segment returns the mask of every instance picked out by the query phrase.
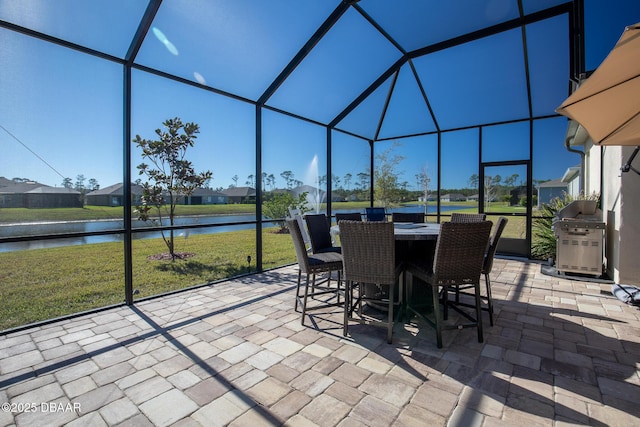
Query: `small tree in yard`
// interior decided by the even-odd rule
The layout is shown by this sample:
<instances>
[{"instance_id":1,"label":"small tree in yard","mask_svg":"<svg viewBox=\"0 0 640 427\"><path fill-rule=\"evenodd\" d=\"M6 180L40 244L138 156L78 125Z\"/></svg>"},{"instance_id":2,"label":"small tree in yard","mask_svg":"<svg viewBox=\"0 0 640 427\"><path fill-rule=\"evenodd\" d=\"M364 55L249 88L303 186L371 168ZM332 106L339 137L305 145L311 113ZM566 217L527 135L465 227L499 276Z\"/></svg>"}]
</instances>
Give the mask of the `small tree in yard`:
<instances>
[{"instance_id":1,"label":"small tree in yard","mask_svg":"<svg viewBox=\"0 0 640 427\"><path fill-rule=\"evenodd\" d=\"M376 155L376 166L374 170L374 188L375 200L384 207L389 207L391 204L400 200L399 190L401 187L399 183L400 174L396 169L399 164L404 160L403 156L392 153L400 144L394 143L393 145L380 154Z\"/></svg>"},{"instance_id":2,"label":"small tree in yard","mask_svg":"<svg viewBox=\"0 0 640 427\"><path fill-rule=\"evenodd\" d=\"M424 212L426 216L428 209L429 189L429 185L431 180L428 173L428 167L425 165L420 173L416 175L418 186L423 194L422 196L424 200Z\"/></svg>"},{"instance_id":3,"label":"small tree in yard","mask_svg":"<svg viewBox=\"0 0 640 427\"><path fill-rule=\"evenodd\" d=\"M186 152L189 147L193 147L199 131L198 125L194 123L182 123L180 118L164 120L163 125L166 130L156 129L159 140L150 140L144 139L137 135L133 141L142 151L142 158L150 161L152 165L142 163L137 166L140 175L146 175L148 181L142 184L141 204L137 206L135 212L140 220L147 221L154 221L161 224L164 217L168 217L170 226L174 225L176 206L180 198L190 196L194 190L205 185L212 177L212 171L196 173L190 161L186 160ZM170 229L168 236L161 230L162 237L168 249L171 260L187 256L187 254L177 253L174 246L174 230ZM157 214L157 219L151 219L151 213Z\"/></svg>"},{"instance_id":4,"label":"small tree in yard","mask_svg":"<svg viewBox=\"0 0 640 427\"><path fill-rule=\"evenodd\" d=\"M286 221L282 219L287 217L289 214L288 208L299 209L303 212L307 210L306 206L307 202L307 192L304 192L298 195L297 199L289 192L275 193L263 203L263 214L266 218L275 219L279 226L278 233L284 233L288 232Z\"/></svg>"}]
</instances>

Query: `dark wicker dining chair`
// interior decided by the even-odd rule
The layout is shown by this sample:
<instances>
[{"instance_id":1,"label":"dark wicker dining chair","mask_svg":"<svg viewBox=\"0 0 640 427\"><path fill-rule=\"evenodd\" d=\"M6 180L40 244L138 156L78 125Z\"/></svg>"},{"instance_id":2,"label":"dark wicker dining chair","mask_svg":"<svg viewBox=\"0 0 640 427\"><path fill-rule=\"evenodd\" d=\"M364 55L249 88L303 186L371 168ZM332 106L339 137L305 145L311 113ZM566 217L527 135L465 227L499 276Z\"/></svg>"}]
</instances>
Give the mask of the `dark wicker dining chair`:
<instances>
[{"instance_id":1,"label":"dark wicker dining chair","mask_svg":"<svg viewBox=\"0 0 640 427\"><path fill-rule=\"evenodd\" d=\"M332 240L329 220L325 214L308 214L304 216L311 243L312 253L333 252L340 252L341 248L338 246L334 246Z\"/></svg>"},{"instance_id":2,"label":"dark wicker dining chair","mask_svg":"<svg viewBox=\"0 0 640 427\"><path fill-rule=\"evenodd\" d=\"M498 244L502 234L507 224L508 219L504 217L499 217L492 235L489 242L489 246L485 255L482 272L485 278L488 305L488 309L490 317L490 323L493 327L493 304L491 290L490 274L492 270L493 263Z\"/></svg>"},{"instance_id":3,"label":"dark wicker dining chair","mask_svg":"<svg viewBox=\"0 0 640 427\"><path fill-rule=\"evenodd\" d=\"M395 223L425 223L425 217L424 213L412 212L392 212L392 221Z\"/></svg>"},{"instance_id":4,"label":"dark wicker dining chair","mask_svg":"<svg viewBox=\"0 0 640 427\"><path fill-rule=\"evenodd\" d=\"M480 278L492 224L490 220L481 222L465 223L446 222L441 224L440 233L438 237L434 258L432 263L427 260L419 263L413 262L409 263L406 270L411 276L418 277L429 285L432 289L433 309L434 320L429 319L407 301L407 310L421 318L436 329L437 348L442 348L442 331L446 329L458 329L468 327L476 327L479 342L483 342ZM448 287L473 285L475 304L475 317L455 305L451 304L448 299ZM449 305L470 322L443 325L447 317L447 312ZM440 310L440 302L443 310L442 316Z\"/></svg>"},{"instance_id":5,"label":"dark wicker dining chair","mask_svg":"<svg viewBox=\"0 0 640 427\"><path fill-rule=\"evenodd\" d=\"M291 218L297 221L301 231L304 242L307 252L311 252L311 243L310 238L307 231L302 212L299 208L294 208L288 207L289 215L287 218Z\"/></svg>"},{"instance_id":6,"label":"dark wicker dining chair","mask_svg":"<svg viewBox=\"0 0 640 427\"><path fill-rule=\"evenodd\" d=\"M508 219L504 217L499 217L497 221L492 234L490 238L487 250L485 254L482 271L482 275L484 275L486 288L486 296L482 297L487 300L486 307L482 308L489 313L490 326L494 325L493 315L494 313L491 289L490 273L491 273L495 255L500 238L506 226ZM460 294L464 294L464 287L458 287L456 294L456 304L461 305L466 305L460 302Z\"/></svg>"},{"instance_id":7,"label":"dark wicker dining chair","mask_svg":"<svg viewBox=\"0 0 640 427\"><path fill-rule=\"evenodd\" d=\"M344 220L357 221L362 221L362 217L361 213L357 212L349 212L347 213L336 213L335 216L336 220L336 224L339 224L339 222Z\"/></svg>"},{"instance_id":8,"label":"dark wicker dining chair","mask_svg":"<svg viewBox=\"0 0 640 427\"><path fill-rule=\"evenodd\" d=\"M451 214L451 222L457 223L480 222L486 220L486 214L462 213L457 213L455 212Z\"/></svg>"},{"instance_id":9,"label":"dark wicker dining chair","mask_svg":"<svg viewBox=\"0 0 640 427\"><path fill-rule=\"evenodd\" d=\"M395 288L400 274L400 269L395 266L395 241L393 224L388 222L341 221L340 226L340 232L344 268L343 272L345 287L344 318L343 333L346 337L348 333L349 321L357 321L362 324L369 324L387 328L387 342L391 344L394 321ZM386 308L386 321L368 314L363 310L363 302L375 302ZM357 285L358 291L356 300L354 300L354 289ZM388 288L386 293L384 288Z\"/></svg>"},{"instance_id":10,"label":"dark wicker dining chair","mask_svg":"<svg viewBox=\"0 0 640 427\"><path fill-rule=\"evenodd\" d=\"M371 222L376 221L386 221L386 212L384 207L368 207L366 208L365 209L365 214L366 220Z\"/></svg>"},{"instance_id":11,"label":"dark wicker dining chair","mask_svg":"<svg viewBox=\"0 0 640 427\"><path fill-rule=\"evenodd\" d=\"M307 311L322 308L341 305L340 300L342 278L341 273L343 267L342 254L334 252L329 252L314 254L307 253L298 222L294 219L286 219L287 225L289 229L293 242L299 269L298 274L296 293L296 299L294 308L297 312L299 304L302 308L301 324L304 325L306 315ZM307 306L309 298L315 298L322 295L327 295L328 299L322 300L322 302L311 307ZM316 283L316 274L327 272L328 276L324 282ZM331 276L332 272L337 272L337 288L331 287ZM301 294L301 285L303 272L306 276L304 290L304 294Z\"/></svg>"}]
</instances>

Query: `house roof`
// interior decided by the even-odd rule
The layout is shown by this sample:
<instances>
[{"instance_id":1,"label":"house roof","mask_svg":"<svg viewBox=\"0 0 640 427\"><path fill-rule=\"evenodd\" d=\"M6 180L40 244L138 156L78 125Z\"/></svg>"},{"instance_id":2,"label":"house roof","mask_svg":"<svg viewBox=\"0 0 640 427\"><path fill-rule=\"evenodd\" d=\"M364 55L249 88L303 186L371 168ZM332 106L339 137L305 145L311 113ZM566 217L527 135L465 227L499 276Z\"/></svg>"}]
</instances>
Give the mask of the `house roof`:
<instances>
[{"instance_id":1,"label":"house roof","mask_svg":"<svg viewBox=\"0 0 640 427\"><path fill-rule=\"evenodd\" d=\"M229 187L221 192L229 197L256 197L256 190L251 187Z\"/></svg>"},{"instance_id":2,"label":"house roof","mask_svg":"<svg viewBox=\"0 0 640 427\"><path fill-rule=\"evenodd\" d=\"M192 196L224 196L226 197L227 195L221 192L217 191L207 188L197 188L193 191Z\"/></svg>"},{"instance_id":3,"label":"house roof","mask_svg":"<svg viewBox=\"0 0 640 427\"><path fill-rule=\"evenodd\" d=\"M61 187L51 187L42 185L38 187L34 188L24 193L29 194L71 194L78 195L81 193L76 190L71 188Z\"/></svg>"},{"instance_id":4,"label":"house roof","mask_svg":"<svg viewBox=\"0 0 640 427\"><path fill-rule=\"evenodd\" d=\"M578 166L569 167L561 179L562 182L567 182L567 183L573 179L579 174L581 170L581 165L576 165Z\"/></svg>"},{"instance_id":5,"label":"house roof","mask_svg":"<svg viewBox=\"0 0 640 427\"><path fill-rule=\"evenodd\" d=\"M88 193L87 196L108 195L123 195L124 191L123 190L123 183L117 183L112 185L98 189ZM140 185L131 183L131 192L134 194L142 194L142 188Z\"/></svg>"},{"instance_id":6,"label":"house roof","mask_svg":"<svg viewBox=\"0 0 640 427\"><path fill-rule=\"evenodd\" d=\"M566 188L568 184L567 183L562 181L562 179L554 179L556 180L552 180L541 183L537 186L540 188Z\"/></svg>"},{"instance_id":7,"label":"house roof","mask_svg":"<svg viewBox=\"0 0 640 427\"><path fill-rule=\"evenodd\" d=\"M118 183L93 191L87 194L87 196L110 195L119 196L123 195L123 183ZM225 194L220 192L215 191L207 188L196 188L192 194L194 196L225 196ZM143 194L142 186L131 183L131 190L132 194Z\"/></svg>"},{"instance_id":8,"label":"house roof","mask_svg":"<svg viewBox=\"0 0 640 427\"><path fill-rule=\"evenodd\" d=\"M1 177L0 178L0 193L5 194L78 194L79 196L80 192L72 188L60 187L53 187L33 181L19 182Z\"/></svg>"},{"instance_id":9,"label":"house roof","mask_svg":"<svg viewBox=\"0 0 640 427\"><path fill-rule=\"evenodd\" d=\"M45 187L54 188L56 187L50 187L44 184L39 183L35 181L17 182L13 180L8 179L4 177L0 177L0 193L9 194L23 194L31 191L35 189L41 187Z\"/></svg>"}]
</instances>

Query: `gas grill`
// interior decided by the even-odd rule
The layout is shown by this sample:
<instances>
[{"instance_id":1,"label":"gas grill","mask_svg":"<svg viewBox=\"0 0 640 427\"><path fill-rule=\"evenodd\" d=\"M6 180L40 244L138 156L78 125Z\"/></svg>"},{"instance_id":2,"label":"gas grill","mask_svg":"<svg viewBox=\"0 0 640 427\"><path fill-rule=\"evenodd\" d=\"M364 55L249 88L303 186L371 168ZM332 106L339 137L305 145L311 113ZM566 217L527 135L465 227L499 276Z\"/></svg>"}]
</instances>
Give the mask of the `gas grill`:
<instances>
[{"instance_id":1,"label":"gas grill","mask_svg":"<svg viewBox=\"0 0 640 427\"><path fill-rule=\"evenodd\" d=\"M556 270L561 273L577 273L600 276L602 275L603 254L603 246L605 225L602 219L602 211L597 208L596 201L584 200L578 200L570 203L556 214L553 223L553 228L556 239Z\"/></svg>"}]
</instances>

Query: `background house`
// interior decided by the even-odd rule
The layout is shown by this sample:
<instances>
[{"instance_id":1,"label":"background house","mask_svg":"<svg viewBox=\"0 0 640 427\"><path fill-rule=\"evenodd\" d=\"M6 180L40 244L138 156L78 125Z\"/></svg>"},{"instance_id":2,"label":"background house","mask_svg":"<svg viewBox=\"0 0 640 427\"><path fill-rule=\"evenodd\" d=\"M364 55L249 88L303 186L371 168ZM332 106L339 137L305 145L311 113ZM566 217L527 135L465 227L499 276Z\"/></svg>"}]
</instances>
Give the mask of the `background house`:
<instances>
[{"instance_id":1,"label":"background house","mask_svg":"<svg viewBox=\"0 0 640 427\"><path fill-rule=\"evenodd\" d=\"M305 184L294 188L291 191L292 195L297 198L301 194L307 192L307 200L313 200L317 194L321 204L327 202L326 197L326 192L310 185ZM331 196L331 202L340 202L347 201L345 197L332 191Z\"/></svg>"},{"instance_id":2,"label":"background house","mask_svg":"<svg viewBox=\"0 0 640 427\"><path fill-rule=\"evenodd\" d=\"M255 203L256 197L256 190L251 187L230 187L220 192L227 196L227 203Z\"/></svg>"},{"instance_id":3,"label":"background house","mask_svg":"<svg viewBox=\"0 0 640 427\"><path fill-rule=\"evenodd\" d=\"M567 191L568 185L560 179L548 181L542 183L538 185L538 203L537 205L539 209L543 204L549 204L551 200L557 197L562 198Z\"/></svg>"},{"instance_id":4,"label":"background house","mask_svg":"<svg viewBox=\"0 0 640 427\"><path fill-rule=\"evenodd\" d=\"M185 196L179 200L179 204L190 205L199 205L222 204L226 204L228 199L227 195L221 192L219 192L206 188L198 188L189 196Z\"/></svg>"},{"instance_id":5,"label":"background house","mask_svg":"<svg viewBox=\"0 0 640 427\"><path fill-rule=\"evenodd\" d=\"M87 205L100 206L124 206L124 195L123 183L118 183L89 193L85 197ZM191 195L182 197L178 200L178 204L189 205L218 204L223 204L227 203L227 196L220 192L204 188L197 188ZM133 204L140 204L143 191L142 186L137 184L131 184L131 196Z\"/></svg>"},{"instance_id":6,"label":"background house","mask_svg":"<svg viewBox=\"0 0 640 427\"><path fill-rule=\"evenodd\" d=\"M6 208L25 207L24 202L24 194L34 189L44 185L34 181L22 182L17 182L0 176L0 207Z\"/></svg>"},{"instance_id":7,"label":"background house","mask_svg":"<svg viewBox=\"0 0 640 427\"><path fill-rule=\"evenodd\" d=\"M52 187L33 181L13 181L0 176L0 207L9 208L59 208L82 207L81 194L76 190L64 187Z\"/></svg>"},{"instance_id":8,"label":"background house","mask_svg":"<svg viewBox=\"0 0 640 427\"><path fill-rule=\"evenodd\" d=\"M123 183L119 183L99 189L86 194L85 197L85 202L87 205L100 206L110 206L112 207L124 205L124 194ZM142 186L135 184L131 184L131 196L133 204L139 204L142 193Z\"/></svg>"},{"instance_id":9,"label":"background house","mask_svg":"<svg viewBox=\"0 0 640 427\"><path fill-rule=\"evenodd\" d=\"M441 202L456 202L465 201L468 199L463 194L457 193L453 193L449 194L446 194L440 197Z\"/></svg>"}]
</instances>

